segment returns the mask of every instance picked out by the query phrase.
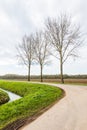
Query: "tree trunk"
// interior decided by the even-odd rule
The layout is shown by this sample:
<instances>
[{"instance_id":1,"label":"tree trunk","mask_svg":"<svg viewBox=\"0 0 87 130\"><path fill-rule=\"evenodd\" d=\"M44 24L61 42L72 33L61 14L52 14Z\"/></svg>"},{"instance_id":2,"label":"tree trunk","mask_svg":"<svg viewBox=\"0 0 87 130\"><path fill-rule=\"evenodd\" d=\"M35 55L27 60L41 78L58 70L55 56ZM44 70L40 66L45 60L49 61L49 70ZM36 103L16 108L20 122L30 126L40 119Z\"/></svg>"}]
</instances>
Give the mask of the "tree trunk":
<instances>
[{"instance_id":1,"label":"tree trunk","mask_svg":"<svg viewBox=\"0 0 87 130\"><path fill-rule=\"evenodd\" d=\"M60 71L61 83L63 84L64 83L63 74L63 66L62 59L62 55L60 55Z\"/></svg>"},{"instance_id":2,"label":"tree trunk","mask_svg":"<svg viewBox=\"0 0 87 130\"><path fill-rule=\"evenodd\" d=\"M41 82L43 82L43 76L42 72L43 70L43 66L41 65L40 64L41 68L41 77L40 75L41 79Z\"/></svg>"},{"instance_id":3,"label":"tree trunk","mask_svg":"<svg viewBox=\"0 0 87 130\"><path fill-rule=\"evenodd\" d=\"M28 81L30 81L30 65L29 63L28 72Z\"/></svg>"}]
</instances>

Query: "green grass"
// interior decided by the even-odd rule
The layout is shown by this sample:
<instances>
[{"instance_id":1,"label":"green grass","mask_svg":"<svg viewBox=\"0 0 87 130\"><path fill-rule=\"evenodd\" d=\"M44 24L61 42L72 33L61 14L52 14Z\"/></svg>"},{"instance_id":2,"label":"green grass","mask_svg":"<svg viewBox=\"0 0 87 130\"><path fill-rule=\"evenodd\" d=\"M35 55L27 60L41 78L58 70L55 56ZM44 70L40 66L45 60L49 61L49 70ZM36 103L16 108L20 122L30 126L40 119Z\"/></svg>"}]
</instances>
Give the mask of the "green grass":
<instances>
[{"instance_id":1,"label":"green grass","mask_svg":"<svg viewBox=\"0 0 87 130\"><path fill-rule=\"evenodd\" d=\"M15 121L28 117L30 117L38 113L40 113L40 111L52 104L56 101L62 97L64 92L60 89L56 87L51 86L42 84L36 84L25 82L14 82L4 81L0 81L0 87L4 89L8 90L17 94L23 97L23 98L20 99L4 105L0 106L0 130L1 130L7 126L9 124L13 123Z\"/></svg>"},{"instance_id":2,"label":"green grass","mask_svg":"<svg viewBox=\"0 0 87 130\"><path fill-rule=\"evenodd\" d=\"M7 93L1 90L0 91L0 105L1 105L9 101L9 97Z\"/></svg>"}]
</instances>

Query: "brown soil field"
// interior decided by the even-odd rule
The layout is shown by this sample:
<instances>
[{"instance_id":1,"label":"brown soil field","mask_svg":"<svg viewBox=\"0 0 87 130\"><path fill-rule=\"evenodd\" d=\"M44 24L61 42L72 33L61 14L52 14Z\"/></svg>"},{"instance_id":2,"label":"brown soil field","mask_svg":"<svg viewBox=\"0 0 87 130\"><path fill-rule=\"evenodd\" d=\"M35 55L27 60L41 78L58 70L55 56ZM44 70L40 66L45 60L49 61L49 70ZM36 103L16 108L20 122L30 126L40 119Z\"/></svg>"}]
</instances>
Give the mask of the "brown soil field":
<instances>
[{"instance_id":1,"label":"brown soil field","mask_svg":"<svg viewBox=\"0 0 87 130\"><path fill-rule=\"evenodd\" d=\"M67 83L78 83L87 84L87 79L64 79L64 82ZM43 82L49 82L58 83L56 82L60 83L60 79L43 79ZM32 79L32 81L40 81L40 79Z\"/></svg>"},{"instance_id":2,"label":"brown soil field","mask_svg":"<svg viewBox=\"0 0 87 130\"><path fill-rule=\"evenodd\" d=\"M64 83L69 83L74 84L72 83L79 84L86 84L87 86L87 79L64 79ZM43 82L47 82L56 83L61 83L60 80L61 79L43 79ZM40 82L40 79L31 79L31 82ZM27 81L27 79L15 79L13 80L20 81Z\"/></svg>"},{"instance_id":3,"label":"brown soil field","mask_svg":"<svg viewBox=\"0 0 87 130\"><path fill-rule=\"evenodd\" d=\"M69 84L67 83L74 84L74 83L77 84L82 84L87 85L87 79L73 79L69 78L71 79L68 78L66 79L64 79L64 83ZM60 79L43 79L43 82L58 83L61 83ZM12 80L17 81L27 81L27 79L5 79L7 80L11 80L14 81ZM40 79L31 79L31 82L40 82Z\"/></svg>"}]
</instances>

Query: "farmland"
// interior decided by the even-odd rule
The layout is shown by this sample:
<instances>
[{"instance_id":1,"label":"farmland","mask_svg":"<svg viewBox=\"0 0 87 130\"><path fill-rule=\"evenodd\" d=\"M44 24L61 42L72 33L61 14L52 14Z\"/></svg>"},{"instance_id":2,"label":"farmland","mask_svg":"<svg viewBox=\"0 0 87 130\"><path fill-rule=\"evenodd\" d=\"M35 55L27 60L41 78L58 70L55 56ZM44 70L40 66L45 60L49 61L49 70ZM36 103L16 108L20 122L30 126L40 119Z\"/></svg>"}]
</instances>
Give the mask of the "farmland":
<instances>
[{"instance_id":1,"label":"farmland","mask_svg":"<svg viewBox=\"0 0 87 130\"><path fill-rule=\"evenodd\" d=\"M64 80L65 84L78 84L87 85L87 75L64 75ZM21 75L7 74L8 75L0 76L0 79L12 80L23 81L27 81L27 76L25 75L26 76ZM61 75L43 75L43 82L59 83L61 83L60 76ZM41 82L40 81L40 76L39 75L37 76L31 76L31 81Z\"/></svg>"}]
</instances>

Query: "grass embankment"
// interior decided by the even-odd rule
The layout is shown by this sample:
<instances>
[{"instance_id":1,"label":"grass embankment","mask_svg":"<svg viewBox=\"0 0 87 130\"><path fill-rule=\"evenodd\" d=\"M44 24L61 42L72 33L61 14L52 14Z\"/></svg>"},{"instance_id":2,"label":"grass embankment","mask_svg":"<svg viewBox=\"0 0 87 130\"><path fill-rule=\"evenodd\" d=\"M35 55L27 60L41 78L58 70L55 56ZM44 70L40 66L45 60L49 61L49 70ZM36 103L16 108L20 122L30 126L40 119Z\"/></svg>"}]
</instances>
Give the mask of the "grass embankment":
<instances>
[{"instance_id":1,"label":"grass embankment","mask_svg":"<svg viewBox=\"0 0 87 130\"><path fill-rule=\"evenodd\" d=\"M10 130L19 128L19 126L23 125L23 121L28 118L29 120L29 117L32 121L32 117L36 115L36 114L40 114L41 111L45 108L46 108L51 105L56 101L62 97L64 93L62 90L56 87L51 86L42 84L36 84L25 82L16 82L0 81L0 87L15 93L23 97L23 98L20 99L4 105L0 106L0 130Z\"/></svg>"},{"instance_id":2,"label":"grass embankment","mask_svg":"<svg viewBox=\"0 0 87 130\"><path fill-rule=\"evenodd\" d=\"M9 97L7 93L1 90L0 91L0 105L1 105L9 101Z\"/></svg>"}]
</instances>

